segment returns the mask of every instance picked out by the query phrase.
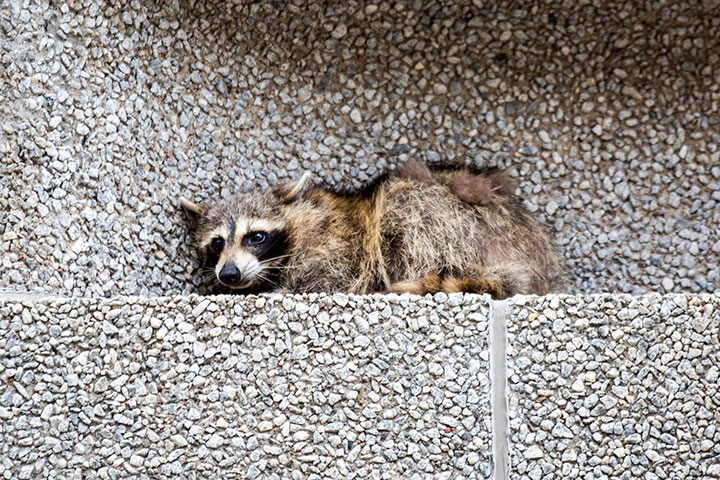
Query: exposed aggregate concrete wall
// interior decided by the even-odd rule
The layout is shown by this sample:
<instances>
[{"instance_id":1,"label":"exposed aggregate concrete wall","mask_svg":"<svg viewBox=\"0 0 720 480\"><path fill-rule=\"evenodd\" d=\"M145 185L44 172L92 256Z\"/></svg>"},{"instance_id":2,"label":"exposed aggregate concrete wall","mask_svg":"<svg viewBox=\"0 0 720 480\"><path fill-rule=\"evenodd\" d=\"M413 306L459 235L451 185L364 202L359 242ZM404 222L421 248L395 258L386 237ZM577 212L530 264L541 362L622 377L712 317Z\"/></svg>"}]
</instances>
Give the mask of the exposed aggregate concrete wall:
<instances>
[{"instance_id":1,"label":"exposed aggregate concrete wall","mask_svg":"<svg viewBox=\"0 0 720 480\"><path fill-rule=\"evenodd\" d=\"M718 383L720 348L720 298L711 295L514 297L508 319L507 392L502 378L491 377L489 362L497 345L489 343L488 319L494 307L484 296L439 294L434 297L317 295L264 297L122 297L111 299L4 300L0 302L0 472L2 478L275 478L307 479L364 478L461 479L493 478L500 458L493 458L493 422L507 422L510 453L507 479L720 479L720 394ZM490 391L507 396L509 420L490 407Z\"/></svg>"},{"instance_id":2,"label":"exposed aggregate concrete wall","mask_svg":"<svg viewBox=\"0 0 720 480\"><path fill-rule=\"evenodd\" d=\"M7 478L253 478L338 478L489 478L491 471L487 323L488 302L481 297L456 295L417 300L406 297L358 297L312 295L274 298L201 297L119 298L108 300L70 299L50 301L0 302L0 477Z\"/></svg>"},{"instance_id":3,"label":"exposed aggregate concrete wall","mask_svg":"<svg viewBox=\"0 0 720 480\"><path fill-rule=\"evenodd\" d=\"M720 299L716 296L649 296L637 297L604 295L587 297L552 297L514 300L512 318L508 327L510 348L509 365L511 443L513 447L511 478L537 480L542 478L617 479L707 479L720 477Z\"/></svg>"},{"instance_id":4,"label":"exposed aggregate concrete wall","mask_svg":"<svg viewBox=\"0 0 720 480\"><path fill-rule=\"evenodd\" d=\"M181 194L201 200L270 185L313 171L317 182L338 189L355 189L412 157L439 163L510 168L527 207L554 232L568 271L567 292L719 292L720 280L720 5L717 0L653 2L376 2L145 2L8 0L0 4L0 288L75 296L53 300L0 300L0 472L6 478L487 478L493 473L489 391L487 323L488 301L471 296L427 299L314 295L261 300L248 298L152 297L203 291L175 199ZM570 297L513 299L509 327L510 478L718 478L718 296Z\"/></svg>"},{"instance_id":5,"label":"exposed aggregate concrete wall","mask_svg":"<svg viewBox=\"0 0 720 480\"><path fill-rule=\"evenodd\" d=\"M720 1L685 1L567 2L411 1L388 2L242 1L151 2L4 0L0 8L0 288L89 296L164 295L197 292L199 277L176 200L181 195L201 200L280 182L310 170L318 183L341 189L357 188L409 158L462 165L507 167L513 171L526 206L555 233L569 271L568 292L717 292L720 286Z\"/></svg>"}]
</instances>

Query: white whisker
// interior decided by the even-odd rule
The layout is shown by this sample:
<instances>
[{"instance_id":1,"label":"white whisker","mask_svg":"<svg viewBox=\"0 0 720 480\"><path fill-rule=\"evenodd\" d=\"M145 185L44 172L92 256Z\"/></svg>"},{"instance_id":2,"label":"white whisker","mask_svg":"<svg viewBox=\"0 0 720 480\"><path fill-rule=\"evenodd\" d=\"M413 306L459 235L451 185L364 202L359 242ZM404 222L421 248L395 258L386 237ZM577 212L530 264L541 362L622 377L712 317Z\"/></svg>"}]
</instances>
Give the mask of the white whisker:
<instances>
[{"instance_id":1,"label":"white whisker","mask_svg":"<svg viewBox=\"0 0 720 480\"><path fill-rule=\"evenodd\" d=\"M277 283L271 280L267 277L260 274L258 274L258 278L262 279L262 280L267 282L276 287L280 288L280 285Z\"/></svg>"},{"instance_id":2,"label":"white whisker","mask_svg":"<svg viewBox=\"0 0 720 480\"><path fill-rule=\"evenodd\" d=\"M264 268L271 269L284 270L301 268L304 266L300 265L278 265L274 266L267 266Z\"/></svg>"},{"instance_id":3,"label":"white whisker","mask_svg":"<svg viewBox=\"0 0 720 480\"><path fill-rule=\"evenodd\" d=\"M266 263L279 260L281 259L288 258L296 256L296 254L288 254L286 255L282 255L278 256L265 260L259 262L260 265L266 264Z\"/></svg>"}]
</instances>

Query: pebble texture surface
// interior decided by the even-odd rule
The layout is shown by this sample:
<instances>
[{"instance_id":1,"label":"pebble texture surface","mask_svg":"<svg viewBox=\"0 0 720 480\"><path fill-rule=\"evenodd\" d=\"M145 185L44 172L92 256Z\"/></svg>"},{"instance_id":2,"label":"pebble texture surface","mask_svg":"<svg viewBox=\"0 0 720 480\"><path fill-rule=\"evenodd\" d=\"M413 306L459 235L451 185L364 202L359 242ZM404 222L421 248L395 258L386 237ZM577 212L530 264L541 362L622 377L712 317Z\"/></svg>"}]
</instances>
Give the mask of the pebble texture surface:
<instances>
[{"instance_id":1,"label":"pebble texture surface","mask_svg":"<svg viewBox=\"0 0 720 480\"><path fill-rule=\"evenodd\" d=\"M720 287L720 7L719 1L613 2L539 5L535 2L445 2L425 0L394 2L318 2L299 0L269 2L146 2L6 0L0 6L0 288L92 296L180 294L197 291L196 258L186 243L184 222L175 200L181 195L201 200L297 178L305 169L314 173L317 182L338 189L355 189L407 159L510 168L519 179L519 192L530 210L554 231L569 271L568 292L717 292Z\"/></svg>"},{"instance_id":2,"label":"pebble texture surface","mask_svg":"<svg viewBox=\"0 0 720 480\"><path fill-rule=\"evenodd\" d=\"M711 295L693 296L630 296L592 296L521 298L511 300L512 317L508 328L510 349L508 362L511 458L511 479L523 480L558 479L707 479L720 478L720 298Z\"/></svg>"},{"instance_id":3,"label":"pebble texture surface","mask_svg":"<svg viewBox=\"0 0 720 480\"><path fill-rule=\"evenodd\" d=\"M351 479L356 478L469 479L490 478L491 464L487 330L488 302L483 297L440 294L432 298L346 296L341 294L274 297L177 297L0 301L0 478L126 478Z\"/></svg>"}]
</instances>

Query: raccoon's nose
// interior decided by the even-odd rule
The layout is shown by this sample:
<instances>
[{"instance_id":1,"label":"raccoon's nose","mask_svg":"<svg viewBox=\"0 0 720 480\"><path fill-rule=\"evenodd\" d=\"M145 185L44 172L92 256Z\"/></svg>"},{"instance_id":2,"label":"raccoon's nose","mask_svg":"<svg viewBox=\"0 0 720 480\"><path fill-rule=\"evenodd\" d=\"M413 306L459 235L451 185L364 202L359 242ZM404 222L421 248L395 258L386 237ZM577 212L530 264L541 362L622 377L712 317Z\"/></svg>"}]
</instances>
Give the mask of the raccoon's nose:
<instances>
[{"instance_id":1,"label":"raccoon's nose","mask_svg":"<svg viewBox=\"0 0 720 480\"><path fill-rule=\"evenodd\" d=\"M234 263L229 263L224 266L221 270L218 275L219 280L223 283L227 285L234 285L239 284L242 278L242 275L240 271Z\"/></svg>"}]
</instances>

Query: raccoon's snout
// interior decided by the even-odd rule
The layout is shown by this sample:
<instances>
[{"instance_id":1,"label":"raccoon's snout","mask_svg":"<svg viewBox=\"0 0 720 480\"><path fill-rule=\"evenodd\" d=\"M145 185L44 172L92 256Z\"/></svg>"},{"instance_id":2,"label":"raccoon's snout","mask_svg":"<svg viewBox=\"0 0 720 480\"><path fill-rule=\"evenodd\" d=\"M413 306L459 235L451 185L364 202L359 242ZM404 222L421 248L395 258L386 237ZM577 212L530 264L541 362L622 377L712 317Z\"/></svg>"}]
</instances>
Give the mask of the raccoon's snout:
<instances>
[{"instance_id":1,"label":"raccoon's snout","mask_svg":"<svg viewBox=\"0 0 720 480\"><path fill-rule=\"evenodd\" d=\"M241 282L243 278L241 271L237 267L234 263L225 264L218 274L219 280L224 284L231 287L238 286Z\"/></svg>"}]
</instances>

